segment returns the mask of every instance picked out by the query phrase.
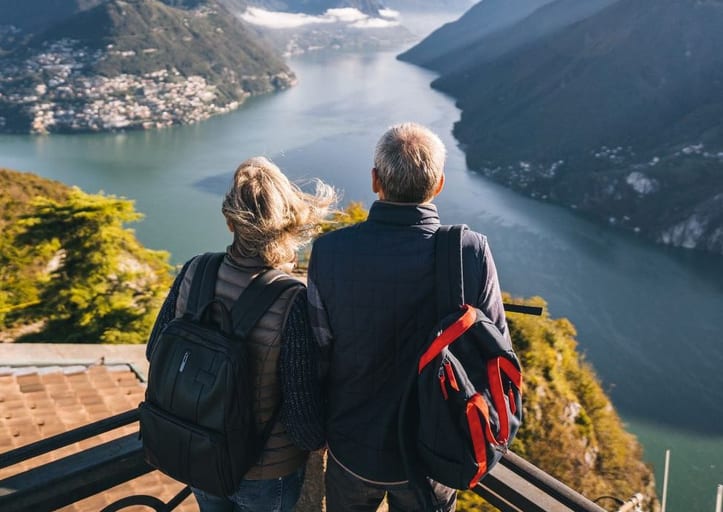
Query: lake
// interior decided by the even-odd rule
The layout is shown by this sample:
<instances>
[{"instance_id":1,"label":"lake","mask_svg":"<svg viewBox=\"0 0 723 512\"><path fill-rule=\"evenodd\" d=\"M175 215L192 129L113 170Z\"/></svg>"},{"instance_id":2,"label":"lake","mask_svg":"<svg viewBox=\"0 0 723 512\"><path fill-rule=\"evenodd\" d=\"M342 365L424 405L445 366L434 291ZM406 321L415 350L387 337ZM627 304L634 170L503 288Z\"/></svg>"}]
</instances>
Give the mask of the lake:
<instances>
[{"instance_id":1,"label":"lake","mask_svg":"<svg viewBox=\"0 0 723 512\"><path fill-rule=\"evenodd\" d=\"M568 317L578 329L579 349L593 365L630 430L640 437L647 460L655 466L659 491L662 487L664 450L672 449L668 511L714 511L716 486L723 481L723 257L656 246L637 237L588 220L568 210L522 197L468 170L450 131L459 114L451 99L429 88L433 73L394 60L395 51L366 54L310 54L289 60L299 79L299 85L285 92L250 100L236 112L192 126L145 132L82 135L0 136L0 166L32 172L95 192L101 191L133 199L145 219L134 226L141 241L149 247L171 251L174 264L202 251L222 249L230 240L220 212L220 202L236 166L249 156L267 155L295 180L323 179L343 191L343 202L362 201L367 207L374 199L369 183L374 144L388 125L407 120L421 122L439 133L449 148L446 187L437 202L444 223L465 223L488 236L499 271L502 288L518 297L543 296L553 317Z\"/></svg>"}]
</instances>

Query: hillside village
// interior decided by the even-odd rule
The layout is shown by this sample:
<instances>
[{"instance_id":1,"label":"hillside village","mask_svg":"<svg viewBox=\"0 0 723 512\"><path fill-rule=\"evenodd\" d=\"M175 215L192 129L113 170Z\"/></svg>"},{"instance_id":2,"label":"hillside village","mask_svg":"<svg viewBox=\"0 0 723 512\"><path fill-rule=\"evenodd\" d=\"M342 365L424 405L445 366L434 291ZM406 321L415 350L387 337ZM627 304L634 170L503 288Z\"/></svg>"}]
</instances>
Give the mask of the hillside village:
<instances>
[{"instance_id":1,"label":"hillside village","mask_svg":"<svg viewBox=\"0 0 723 512\"><path fill-rule=\"evenodd\" d=\"M80 132L152 128L191 123L235 109L250 96L287 88L295 83L295 77L276 50L252 28L242 23L220 5L212 1L186 8L154 0L107 0L85 10L72 8L56 20L46 20L42 28L17 31L5 30L6 37L0 39L0 131L14 133ZM6 42L11 38L18 39L13 45Z\"/></svg>"},{"instance_id":2,"label":"hillside village","mask_svg":"<svg viewBox=\"0 0 723 512\"><path fill-rule=\"evenodd\" d=\"M0 116L0 131L18 131L25 123L20 120L22 108L27 107L28 122L31 133L67 132L160 127L197 122L216 114L228 112L237 108L242 100L225 101L220 99L215 86L199 75L184 77L176 70L161 69L141 75L123 73L113 77L86 73L89 66L109 56L122 57L134 57L135 51L116 51L110 44L106 52L88 50L72 39L62 39L51 44L43 51L21 61L12 61L0 69L0 102L16 106L17 118L9 120L7 116ZM279 85L293 83L294 78L282 72L271 80ZM256 80L256 76L234 76L231 81ZM155 52L153 47L142 50L148 54ZM242 99L251 94L241 90Z\"/></svg>"}]
</instances>

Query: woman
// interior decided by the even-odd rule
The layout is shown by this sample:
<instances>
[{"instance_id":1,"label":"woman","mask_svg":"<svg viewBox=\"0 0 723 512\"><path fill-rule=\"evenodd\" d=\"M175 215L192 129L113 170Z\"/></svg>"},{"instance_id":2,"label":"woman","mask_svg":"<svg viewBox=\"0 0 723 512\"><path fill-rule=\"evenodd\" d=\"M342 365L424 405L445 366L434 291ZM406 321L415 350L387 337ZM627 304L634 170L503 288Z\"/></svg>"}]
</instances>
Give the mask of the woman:
<instances>
[{"instance_id":1,"label":"woman","mask_svg":"<svg viewBox=\"0 0 723 512\"><path fill-rule=\"evenodd\" d=\"M202 512L262 511L291 511L300 495L308 451L320 448L324 442L321 388L318 379L319 349L312 336L308 321L306 292L293 288L284 292L250 333L247 346L253 362L255 389L254 410L258 431L263 431L281 400L280 413L257 464L248 471L235 493L227 497L213 496L196 488L194 492ZM336 199L334 189L318 181L315 194L304 193L286 178L276 165L261 156L244 161L236 171L230 188L223 201L222 212L233 237L217 275L215 294L228 308L256 275L269 267L290 272L295 262L297 250L318 231L319 225ZM148 354L161 331L172 319L184 313L197 260L195 257L186 263L176 279L156 321L148 345Z\"/></svg>"}]
</instances>

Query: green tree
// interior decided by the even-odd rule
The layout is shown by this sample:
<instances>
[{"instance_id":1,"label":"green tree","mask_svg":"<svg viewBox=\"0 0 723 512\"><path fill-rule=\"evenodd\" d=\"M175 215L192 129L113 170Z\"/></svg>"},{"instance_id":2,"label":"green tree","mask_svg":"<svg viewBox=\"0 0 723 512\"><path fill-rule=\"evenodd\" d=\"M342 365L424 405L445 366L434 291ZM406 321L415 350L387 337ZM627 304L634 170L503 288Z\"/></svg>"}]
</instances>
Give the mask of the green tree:
<instances>
[{"instance_id":1,"label":"green tree","mask_svg":"<svg viewBox=\"0 0 723 512\"><path fill-rule=\"evenodd\" d=\"M351 202L342 210L333 212L328 220L324 221L320 227L320 234L324 234L329 232L361 222L365 221L368 215L368 211L366 210L361 202ZM307 269L311 250L308 245L298 252L297 264L297 268L300 273L305 273Z\"/></svg>"},{"instance_id":2,"label":"green tree","mask_svg":"<svg viewBox=\"0 0 723 512\"><path fill-rule=\"evenodd\" d=\"M65 201L38 197L32 202L33 210L17 223L18 231L11 242L20 263L27 264L29 260L46 262L41 272L33 277L38 303L22 309L26 319L47 321L41 331L23 337L21 341L47 341L125 343L142 343L146 340L157 311L170 284L170 268L167 252L148 250L139 243L132 230L125 228L124 224L139 220L142 216L134 210L132 201L112 196L86 194L74 188ZM33 293L27 292L24 297L32 300Z\"/></svg>"},{"instance_id":3,"label":"green tree","mask_svg":"<svg viewBox=\"0 0 723 512\"><path fill-rule=\"evenodd\" d=\"M325 222L321 225L321 232L325 233L364 221L368 218L368 212L361 202L350 202L344 210L340 211L334 212L329 220Z\"/></svg>"},{"instance_id":4,"label":"green tree","mask_svg":"<svg viewBox=\"0 0 723 512\"><path fill-rule=\"evenodd\" d=\"M45 267L50 256L43 255L37 247L19 247L15 245L15 237L21 229L17 220L32 210L31 202L33 198L40 196L61 200L67 198L70 188L61 183L45 179L30 173L21 173L0 168L0 329L4 332L6 339L11 337L7 328L13 321L23 309L38 300L38 280L42 280Z\"/></svg>"}]
</instances>

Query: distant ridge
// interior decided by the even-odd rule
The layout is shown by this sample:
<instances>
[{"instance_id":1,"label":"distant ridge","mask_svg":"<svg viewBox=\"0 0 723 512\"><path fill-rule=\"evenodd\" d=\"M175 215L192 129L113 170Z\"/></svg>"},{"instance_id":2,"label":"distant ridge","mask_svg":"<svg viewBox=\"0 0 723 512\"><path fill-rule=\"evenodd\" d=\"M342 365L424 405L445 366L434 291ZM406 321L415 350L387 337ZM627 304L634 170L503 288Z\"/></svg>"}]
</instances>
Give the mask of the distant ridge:
<instances>
[{"instance_id":1,"label":"distant ridge","mask_svg":"<svg viewBox=\"0 0 723 512\"><path fill-rule=\"evenodd\" d=\"M526 17L540 7L552 0L485 0L476 4L457 20L446 24L435 31L418 44L400 55L399 60L411 62L424 67L434 68L432 63L465 47L476 42L485 36L510 25Z\"/></svg>"},{"instance_id":2,"label":"distant ridge","mask_svg":"<svg viewBox=\"0 0 723 512\"><path fill-rule=\"evenodd\" d=\"M257 33L234 18L220 5L213 0L195 1L191 4L200 4L202 8L188 12L189 0L183 2L183 8L170 7L157 0L109 0L99 6L79 13L72 18L49 29L33 39L29 45L40 47L50 41L73 39L92 49L106 50L112 44L112 50L92 66L91 70L108 75L123 73L137 74L175 68L184 76L199 75L214 80L229 97L242 98L245 92L266 92L271 88L263 76L289 71L281 57L268 47ZM244 76L259 78L228 80L229 75L237 74L238 69ZM136 55L120 55L132 51Z\"/></svg>"},{"instance_id":3,"label":"distant ridge","mask_svg":"<svg viewBox=\"0 0 723 512\"><path fill-rule=\"evenodd\" d=\"M449 62L459 57L464 64L434 81L432 86L456 97L463 114L453 130L466 152L469 167L534 197L562 203L666 244L723 253L723 86L723 0L621 0L584 19L536 38L511 51L496 55L492 47L465 47L448 55ZM504 32L510 34L524 30L524 19Z\"/></svg>"},{"instance_id":4,"label":"distant ridge","mask_svg":"<svg viewBox=\"0 0 723 512\"><path fill-rule=\"evenodd\" d=\"M496 58L584 19L619 0L554 0L541 6L525 17L511 25L481 35L474 41L433 58L428 55L426 50L422 50L420 54L415 54L410 50L408 59L412 62L445 74L451 73L458 70L463 71L467 68Z\"/></svg>"}]
</instances>

